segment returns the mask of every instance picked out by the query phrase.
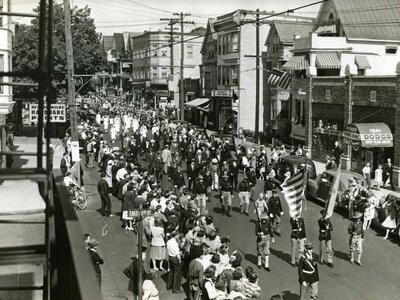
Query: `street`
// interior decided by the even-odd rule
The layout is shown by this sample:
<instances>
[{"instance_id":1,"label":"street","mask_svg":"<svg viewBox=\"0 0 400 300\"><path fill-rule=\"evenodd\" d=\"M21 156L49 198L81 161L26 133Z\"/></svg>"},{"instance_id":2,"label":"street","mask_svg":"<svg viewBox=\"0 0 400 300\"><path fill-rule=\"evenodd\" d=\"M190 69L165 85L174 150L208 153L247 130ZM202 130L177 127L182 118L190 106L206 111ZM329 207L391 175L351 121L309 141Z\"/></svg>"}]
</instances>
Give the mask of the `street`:
<instances>
[{"instance_id":1,"label":"street","mask_svg":"<svg viewBox=\"0 0 400 300\"><path fill-rule=\"evenodd\" d=\"M385 240L372 229L366 232L364 243L363 266L354 265L350 264L349 259L348 235L347 230L350 221L335 212L331 219L333 227L332 237L332 244L335 251L334 268L330 268L326 265L319 265L320 284L319 289L319 298L328 300L341 299L345 300L362 299L370 300L387 299L398 299L400 288L398 284L398 270L400 264L395 258L398 253L399 245L389 240ZM284 212L281 227L281 236L275 236L276 243L271 245L270 272L257 269L255 225L256 217L251 203L250 217L240 214L238 197L236 192L234 198L232 219L222 215L219 200L214 192L212 201L208 203L208 210L214 218L214 224L219 229L221 237L229 236L231 240L230 252L236 249L243 255L243 267L250 265L258 272L260 285L263 291L262 299L268 299L275 294L281 294L285 300L292 300L299 299L299 290L297 268L290 266L290 227L287 206L282 195L280 195ZM100 206L100 201L96 189L99 174L97 168L85 170L84 178L86 189L90 192L88 208L78 212L82 225L83 231L89 233L99 241L99 251L105 261L103 268L102 291L106 299L116 299L126 297L128 282L122 271L130 262L130 257L137 254L136 239L136 234L126 231L120 227L119 217L107 218L103 217L96 211ZM307 240L314 243L314 254L318 254L318 226L317 222L322 205L307 199L303 211L303 216L306 226ZM166 272L157 277L154 281L160 292L160 299L185 299L184 294L173 295L165 287ZM114 214L120 211L120 201L113 197L112 204ZM258 182L256 189L257 194L261 192L263 188L262 183ZM162 185L168 184L165 177Z\"/></svg>"}]
</instances>

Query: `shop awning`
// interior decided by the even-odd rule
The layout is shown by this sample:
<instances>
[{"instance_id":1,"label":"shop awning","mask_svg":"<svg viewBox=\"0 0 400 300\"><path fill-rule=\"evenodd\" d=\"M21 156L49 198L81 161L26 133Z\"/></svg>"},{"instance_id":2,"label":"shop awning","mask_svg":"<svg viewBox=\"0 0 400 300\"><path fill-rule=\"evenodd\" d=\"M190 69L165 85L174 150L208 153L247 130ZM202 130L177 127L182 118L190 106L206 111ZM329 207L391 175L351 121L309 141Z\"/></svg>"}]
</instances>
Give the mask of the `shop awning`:
<instances>
[{"instance_id":1,"label":"shop awning","mask_svg":"<svg viewBox=\"0 0 400 300\"><path fill-rule=\"evenodd\" d=\"M288 71L295 70L305 70L307 66L307 62L306 61L305 56L292 56L294 57L290 57L289 59L282 67L283 70L290 70Z\"/></svg>"},{"instance_id":2,"label":"shop awning","mask_svg":"<svg viewBox=\"0 0 400 300\"><path fill-rule=\"evenodd\" d=\"M208 98L197 98L193 100L184 104L186 105L184 106L196 108L203 111L207 111L208 112L210 104L210 99Z\"/></svg>"},{"instance_id":3,"label":"shop awning","mask_svg":"<svg viewBox=\"0 0 400 300\"><path fill-rule=\"evenodd\" d=\"M393 136L389 127L384 123L355 123L347 126L343 132L342 136L345 143L355 146L360 146L365 148L382 147L393 147Z\"/></svg>"},{"instance_id":4,"label":"shop awning","mask_svg":"<svg viewBox=\"0 0 400 300\"><path fill-rule=\"evenodd\" d=\"M341 65L340 66L340 61L337 54L335 53L318 53L316 57L316 67L320 69L340 69Z\"/></svg>"},{"instance_id":5,"label":"shop awning","mask_svg":"<svg viewBox=\"0 0 400 300\"><path fill-rule=\"evenodd\" d=\"M360 69L371 69L371 67L366 56L358 55L356 55L355 58L355 63L358 67Z\"/></svg>"}]
</instances>

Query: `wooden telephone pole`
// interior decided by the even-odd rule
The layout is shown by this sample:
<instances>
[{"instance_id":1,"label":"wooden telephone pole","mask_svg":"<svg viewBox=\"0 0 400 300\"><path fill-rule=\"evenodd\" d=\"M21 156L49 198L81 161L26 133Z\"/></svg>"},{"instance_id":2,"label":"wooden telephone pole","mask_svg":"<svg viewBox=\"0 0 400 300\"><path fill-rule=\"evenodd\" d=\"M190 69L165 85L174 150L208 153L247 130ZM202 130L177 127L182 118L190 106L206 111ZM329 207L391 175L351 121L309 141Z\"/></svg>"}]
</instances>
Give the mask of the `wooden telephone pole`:
<instances>
[{"instance_id":1,"label":"wooden telephone pole","mask_svg":"<svg viewBox=\"0 0 400 300\"><path fill-rule=\"evenodd\" d=\"M170 37L170 41L169 39L170 45L170 74L173 75L174 73L174 52L173 48L174 42L174 30L179 29L174 27L173 26L180 20L176 18L162 18L159 20L164 21L168 21L169 28L165 28L165 29L169 29Z\"/></svg>"},{"instance_id":2,"label":"wooden telephone pole","mask_svg":"<svg viewBox=\"0 0 400 300\"><path fill-rule=\"evenodd\" d=\"M72 43L71 24L70 5L69 0L64 0L65 28L66 46L67 68L68 95L68 100L70 115L70 120L71 136L73 141L76 142L80 140L77 134L77 127L78 123L75 99L75 93L74 70L73 48ZM77 166L77 171L78 181L79 187L81 184L80 160L79 160L76 162ZM78 149L79 152L79 146Z\"/></svg>"},{"instance_id":3,"label":"wooden telephone pole","mask_svg":"<svg viewBox=\"0 0 400 300\"><path fill-rule=\"evenodd\" d=\"M181 27L181 49L180 70L180 91L179 95L180 97L179 101L180 117L181 120L184 120L184 101L185 97L184 88L184 40L184 24L194 24L194 22L192 21L185 21L184 18L186 16L190 16L190 13L185 13L181 12L179 13L175 13L173 14L179 16L180 23Z\"/></svg>"}]
</instances>

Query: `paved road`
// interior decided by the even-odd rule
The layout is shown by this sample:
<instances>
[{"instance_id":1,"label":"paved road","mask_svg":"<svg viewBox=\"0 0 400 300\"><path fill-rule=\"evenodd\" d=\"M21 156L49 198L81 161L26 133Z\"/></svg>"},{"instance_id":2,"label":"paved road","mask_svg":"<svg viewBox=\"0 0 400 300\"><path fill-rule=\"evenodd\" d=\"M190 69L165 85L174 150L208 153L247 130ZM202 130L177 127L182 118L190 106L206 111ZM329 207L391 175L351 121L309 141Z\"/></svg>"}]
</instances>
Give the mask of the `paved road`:
<instances>
[{"instance_id":1,"label":"paved road","mask_svg":"<svg viewBox=\"0 0 400 300\"><path fill-rule=\"evenodd\" d=\"M348 260L348 239L347 228L350 221L336 213L332 218L333 230L333 246L335 251L334 268L332 269L325 265L320 266L320 299L329 300L352 300L356 299L373 300L392 300L399 299L400 289L399 284L399 272L400 264L397 258L399 247L396 243L383 240L375 231L371 230L366 233L364 244L363 266L351 265ZM122 273L123 268L130 263L129 257L136 253L136 235L120 228L119 217L107 218L101 217L96 210L99 206L99 198L95 190L99 175L97 169L85 170L84 177L87 189L93 193L89 197L89 204L87 209L78 213L84 230L90 233L99 240L100 245L99 252L103 255L104 259L102 290L107 299L121 299L125 298L128 281ZM281 294L285 300L292 300L299 299L299 293L297 269L290 266L290 228L287 208L281 196L285 213L282 220L282 236L276 238L276 243L271 246L270 273L260 269L260 284L263 290L262 299L269 299L272 294ZM232 241L231 250L236 249L244 256L243 266L251 265L258 271L256 267L256 249L254 229L255 215L251 209L250 217L242 215L238 212L239 203L236 193L233 202L234 208L232 219L221 215L219 199L214 198L208 205L209 212L214 216L215 224L220 230L222 236L229 235ZM307 200L303 215L305 221L308 240L317 245L318 228L316 224L322 205ZM161 294L159 299L185 299L184 295L171 295L165 288L165 273L154 280ZM113 199L113 211L117 212L120 208L120 201ZM263 187L259 182L255 190L260 193Z\"/></svg>"}]
</instances>

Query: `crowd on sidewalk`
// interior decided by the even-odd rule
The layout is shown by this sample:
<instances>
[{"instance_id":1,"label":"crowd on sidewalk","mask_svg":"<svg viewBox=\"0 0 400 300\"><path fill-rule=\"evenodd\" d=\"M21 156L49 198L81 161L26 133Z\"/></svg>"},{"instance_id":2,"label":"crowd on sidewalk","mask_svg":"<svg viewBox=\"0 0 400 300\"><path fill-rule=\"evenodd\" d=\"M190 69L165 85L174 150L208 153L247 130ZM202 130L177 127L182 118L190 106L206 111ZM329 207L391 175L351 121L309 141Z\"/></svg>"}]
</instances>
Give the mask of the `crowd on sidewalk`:
<instances>
[{"instance_id":1,"label":"crowd on sidewalk","mask_svg":"<svg viewBox=\"0 0 400 300\"><path fill-rule=\"evenodd\" d=\"M213 224L213 218L207 210L207 202L219 199L223 216L231 217L232 201L234 196L238 195L241 214L248 216L250 201L254 202L257 224L255 230L255 238L257 245L257 267L269 271L270 245L280 233L280 224L283 211L280 198L276 189L276 167L281 157L288 153L284 147L276 147L267 155L266 147L248 148L241 146L233 148L229 140L220 140L214 136L209 136L205 130L199 130L178 121L171 121L164 111L141 110L129 105L114 103L106 105L107 101L99 99L96 117L92 119L82 117L80 145L84 148L87 168L100 167L101 177L98 183L98 191L101 201L100 213L105 217L113 217L111 197L117 197L121 202L120 212L121 226L126 231L137 231L137 218L132 212L141 209L147 212L143 219L144 237L142 254L132 258L132 262L123 273L130 279L129 289L136 297L138 293L138 264L141 255L145 267L143 287L144 299L158 299L157 287L151 284L152 276L165 269L168 273L167 287L174 293L181 293L182 276L186 278L186 288L188 299L237 299L258 298L263 294L258 282L258 272L251 267L242 266L242 255L236 251L231 252L229 236L223 236ZM313 244L306 241L306 233L303 218L290 219L292 228L291 241L291 264L298 267L301 294L308 294L314 300L318 294L318 263L312 258ZM354 220L349 227L351 261L354 262L354 254L358 254L356 260L361 266L362 241L366 227L361 220L364 207L354 210ZM327 265L333 267L333 252L331 242L332 223L322 217L319 221L319 262L323 263L323 252L327 253ZM65 176L74 180L78 171L69 162L69 153L67 150L62 164ZM366 188L361 182L355 182L350 196L358 200ZM256 195L255 186L260 180L264 182L264 192ZM292 148L290 155L303 155L302 147ZM292 176L290 170L285 170L284 181ZM67 148L71 138L67 137L65 142ZM106 138L106 134L110 134L110 142ZM278 294L272 299L280 299Z\"/></svg>"}]
</instances>

